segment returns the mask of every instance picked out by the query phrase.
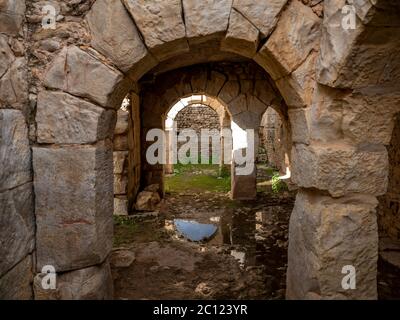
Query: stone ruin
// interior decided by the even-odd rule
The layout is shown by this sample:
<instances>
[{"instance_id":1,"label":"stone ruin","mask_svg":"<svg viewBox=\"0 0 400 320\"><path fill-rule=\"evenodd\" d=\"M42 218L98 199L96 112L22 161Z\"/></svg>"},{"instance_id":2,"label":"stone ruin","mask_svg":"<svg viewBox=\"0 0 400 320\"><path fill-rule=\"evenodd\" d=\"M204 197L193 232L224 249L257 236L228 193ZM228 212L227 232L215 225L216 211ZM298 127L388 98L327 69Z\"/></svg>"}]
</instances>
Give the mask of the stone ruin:
<instances>
[{"instance_id":1,"label":"stone ruin","mask_svg":"<svg viewBox=\"0 0 400 320\"><path fill-rule=\"evenodd\" d=\"M356 29L341 28L342 9L349 1L249 0L51 0L57 14L50 18L42 11L45 1L27 0L0 0L0 299L106 299L112 297L112 282L109 264L109 255L112 247L114 206L125 212L134 207L137 194L149 185L159 185L161 196L163 192L164 167L160 165L150 165L145 161L146 133L153 128L162 128L167 112L179 99L192 95L207 95L223 105L229 115L241 128L259 131L263 114L272 108L278 114L285 138L280 151L286 154L285 165L290 165L291 180L300 188L290 222L286 297L290 299L377 299L377 280L378 238L400 241L399 184L400 41L400 6L397 0L354 1ZM239 199L255 198L255 173L248 176L232 176L232 196ZM341 285L341 270L346 264L356 267L358 281L356 290L345 290ZM58 290L46 291L41 287L42 271L46 265L54 266L58 276ZM128 112L118 111L125 96L129 98ZM53 20L54 28L46 28L48 19Z\"/></svg>"}]
</instances>

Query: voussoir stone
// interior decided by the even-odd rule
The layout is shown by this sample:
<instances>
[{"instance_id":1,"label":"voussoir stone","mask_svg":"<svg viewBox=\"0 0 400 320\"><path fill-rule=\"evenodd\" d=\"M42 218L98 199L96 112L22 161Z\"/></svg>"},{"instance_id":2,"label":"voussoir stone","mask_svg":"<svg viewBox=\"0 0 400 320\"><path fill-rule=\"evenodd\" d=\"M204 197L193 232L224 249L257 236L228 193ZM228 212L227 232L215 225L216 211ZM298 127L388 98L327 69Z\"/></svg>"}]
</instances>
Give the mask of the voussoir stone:
<instances>
[{"instance_id":1,"label":"voussoir stone","mask_svg":"<svg viewBox=\"0 0 400 320\"><path fill-rule=\"evenodd\" d=\"M0 176L0 192L9 189L11 189L30 181L32 177L31 172L31 152L28 137L28 129L22 112L18 110L4 109L0 109L0 161L1 165Z\"/></svg>"},{"instance_id":2,"label":"voussoir stone","mask_svg":"<svg viewBox=\"0 0 400 320\"><path fill-rule=\"evenodd\" d=\"M111 250L112 244L113 223L112 219L113 207L113 169L112 146L107 144L99 143L94 146L72 146L60 148L33 148L33 164L35 175L34 181L36 206L36 224L37 268L39 272L44 265L53 265L57 272L72 270L85 267L103 262Z\"/></svg>"},{"instance_id":3,"label":"voussoir stone","mask_svg":"<svg viewBox=\"0 0 400 320\"><path fill-rule=\"evenodd\" d=\"M193 0L183 0L183 6L185 19L186 33L188 39L195 38L215 36L225 32L228 27L228 22L232 4L232 0L222 0L218 1L210 0L199 1Z\"/></svg>"},{"instance_id":4,"label":"voussoir stone","mask_svg":"<svg viewBox=\"0 0 400 320\"><path fill-rule=\"evenodd\" d=\"M33 298L32 289L33 276L32 263L32 255L27 255L13 268L0 278L0 300L30 300Z\"/></svg>"},{"instance_id":5,"label":"voussoir stone","mask_svg":"<svg viewBox=\"0 0 400 320\"><path fill-rule=\"evenodd\" d=\"M123 77L122 73L104 64L89 54L75 46L71 46L63 49L53 61L45 76L44 83L47 88L59 89L77 96L87 98L105 107L121 107L114 104L114 94L120 94L118 89ZM116 96L115 101L121 101Z\"/></svg>"},{"instance_id":6,"label":"voussoir stone","mask_svg":"<svg viewBox=\"0 0 400 320\"><path fill-rule=\"evenodd\" d=\"M295 206L290 219L289 236L289 249L286 298L294 299L377 299L377 281L378 231L376 214L377 198L366 195L352 195L336 199L309 191L300 191L297 196ZM342 274L342 268L347 265L354 266L356 273L356 290L345 290L342 286L342 279L347 274Z\"/></svg>"},{"instance_id":7,"label":"voussoir stone","mask_svg":"<svg viewBox=\"0 0 400 320\"><path fill-rule=\"evenodd\" d=\"M2 258L0 262L0 277L30 253L34 247L35 226L34 213L33 188L32 183L27 183L23 185L8 191L0 193L0 255Z\"/></svg>"},{"instance_id":8,"label":"voussoir stone","mask_svg":"<svg viewBox=\"0 0 400 320\"><path fill-rule=\"evenodd\" d=\"M144 0L122 0L125 6L133 18L143 37L147 46L157 59L164 60L180 53L189 51L189 47L186 38L186 32L182 14L182 7L181 0L154 0L150 1Z\"/></svg>"},{"instance_id":9,"label":"voussoir stone","mask_svg":"<svg viewBox=\"0 0 400 320\"><path fill-rule=\"evenodd\" d=\"M229 27L226 36L221 45L221 50L232 52L249 58L253 58L257 50L259 41L259 30L248 20L241 14L233 9L230 16Z\"/></svg>"},{"instance_id":10,"label":"voussoir stone","mask_svg":"<svg viewBox=\"0 0 400 320\"><path fill-rule=\"evenodd\" d=\"M302 64L306 59L311 51L318 48L319 40L321 34L320 29L321 20L313 13L311 8L304 5L298 1L293 1L283 13L274 31L266 43L255 57L255 60L268 71L273 79L277 79L281 77L289 74Z\"/></svg>"},{"instance_id":11,"label":"voussoir stone","mask_svg":"<svg viewBox=\"0 0 400 320\"><path fill-rule=\"evenodd\" d=\"M36 118L37 126L37 140L39 143L74 144L87 144L112 137L116 114L115 110L110 110L104 109L86 101L62 92L43 91L39 93L38 97Z\"/></svg>"},{"instance_id":12,"label":"voussoir stone","mask_svg":"<svg viewBox=\"0 0 400 320\"><path fill-rule=\"evenodd\" d=\"M307 146L300 144L296 144L292 149L292 178L293 182L302 187L309 188L316 188L322 190L327 190L333 197L339 197L351 192L370 194L377 196L385 194L388 182L388 156L386 148L383 146L369 145L357 147L349 145L333 144L313 145Z\"/></svg>"},{"instance_id":13,"label":"voussoir stone","mask_svg":"<svg viewBox=\"0 0 400 320\"><path fill-rule=\"evenodd\" d=\"M138 31L131 17L120 0L97 0L86 17L91 33L92 39L91 43L94 48L109 58L124 72L128 71L144 58L148 53L146 48L141 39Z\"/></svg>"},{"instance_id":14,"label":"voussoir stone","mask_svg":"<svg viewBox=\"0 0 400 320\"><path fill-rule=\"evenodd\" d=\"M113 299L113 283L109 261L107 261L100 265L92 266L87 268L59 274L57 274L57 288L54 290L44 290L42 287L42 283L43 277L47 274L37 274L34 279L34 291L36 300L109 300Z\"/></svg>"},{"instance_id":15,"label":"voussoir stone","mask_svg":"<svg viewBox=\"0 0 400 320\"><path fill-rule=\"evenodd\" d=\"M258 28L264 37L268 36L276 25L279 15L288 0L265 0L261 1L247 0L234 0L233 4L233 8L239 12L248 20Z\"/></svg>"}]
</instances>

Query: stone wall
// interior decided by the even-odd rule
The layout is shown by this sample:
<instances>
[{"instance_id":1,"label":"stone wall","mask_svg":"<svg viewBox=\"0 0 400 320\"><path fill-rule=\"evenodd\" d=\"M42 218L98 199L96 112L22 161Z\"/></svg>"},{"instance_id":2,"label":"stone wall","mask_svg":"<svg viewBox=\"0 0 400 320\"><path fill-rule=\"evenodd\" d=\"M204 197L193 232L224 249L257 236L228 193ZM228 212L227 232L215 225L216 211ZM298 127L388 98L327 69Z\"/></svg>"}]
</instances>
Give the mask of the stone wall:
<instances>
[{"instance_id":1,"label":"stone wall","mask_svg":"<svg viewBox=\"0 0 400 320\"><path fill-rule=\"evenodd\" d=\"M379 198L378 215L378 222L380 234L380 237L388 236L394 241L400 241L400 114L397 114L391 141L387 148L389 157L389 178L387 194Z\"/></svg>"},{"instance_id":2,"label":"stone wall","mask_svg":"<svg viewBox=\"0 0 400 320\"><path fill-rule=\"evenodd\" d=\"M25 1L3 0L0 4L0 244L0 299L31 299L33 295L32 287L33 277L33 261L35 246L34 196L33 192L31 162L31 154L29 134L29 124L32 114L28 97L28 74L27 59L28 55L26 45L27 28L25 18Z\"/></svg>"},{"instance_id":3,"label":"stone wall","mask_svg":"<svg viewBox=\"0 0 400 320\"><path fill-rule=\"evenodd\" d=\"M211 139L201 139L201 129L216 130L217 134L213 138L220 140L221 121L216 111L206 105L196 104L192 104L181 110L177 115L175 119L177 127L177 135L184 129L189 129L194 130L199 138L198 142L199 146L198 150L199 154L198 161L207 161L207 159L202 157L208 152L209 157L208 161L214 161L219 164L219 160L221 157L221 150L218 148L213 150L212 146ZM178 142L178 149L186 142Z\"/></svg>"}]
</instances>

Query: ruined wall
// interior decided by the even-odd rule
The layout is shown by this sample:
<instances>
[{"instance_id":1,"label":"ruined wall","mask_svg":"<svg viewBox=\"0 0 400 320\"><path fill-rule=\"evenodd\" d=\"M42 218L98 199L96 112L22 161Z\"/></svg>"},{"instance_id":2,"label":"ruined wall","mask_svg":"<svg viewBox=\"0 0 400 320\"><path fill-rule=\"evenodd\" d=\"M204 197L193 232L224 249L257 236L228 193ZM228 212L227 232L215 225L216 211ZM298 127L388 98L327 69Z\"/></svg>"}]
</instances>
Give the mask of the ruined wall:
<instances>
[{"instance_id":1,"label":"ruined wall","mask_svg":"<svg viewBox=\"0 0 400 320\"><path fill-rule=\"evenodd\" d=\"M217 163L219 163L221 152L220 148L212 148L211 139L201 138L201 129L215 130L219 133L214 137L219 140L220 140L221 121L216 111L207 106L199 104L192 104L181 110L177 115L175 119L177 127L177 135L184 129L191 129L195 131L199 140L199 146L198 150L199 154L199 161L211 161L212 158ZM179 151L180 146L186 142L177 142ZM208 152L210 158L207 160L204 155Z\"/></svg>"},{"instance_id":2,"label":"ruined wall","mask_svg":"<svg viewBox=\"0 0 400 320\"><path fill-rule=\"evenodd\" d=\"M387 194L379 198L378 215L378 222L380 233L380 237L388 236L395 241L400 241L400 114L397 114L391 141L387 148L389 157L389 178Z\"/></svg>"}]
</instances>

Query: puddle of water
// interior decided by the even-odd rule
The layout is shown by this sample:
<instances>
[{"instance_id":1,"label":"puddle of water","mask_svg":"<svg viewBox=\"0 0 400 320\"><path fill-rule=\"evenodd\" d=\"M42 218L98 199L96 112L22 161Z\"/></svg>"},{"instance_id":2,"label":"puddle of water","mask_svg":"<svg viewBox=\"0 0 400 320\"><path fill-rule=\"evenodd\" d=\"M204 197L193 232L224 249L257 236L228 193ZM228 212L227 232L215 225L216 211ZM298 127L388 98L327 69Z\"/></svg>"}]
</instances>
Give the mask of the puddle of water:
<instances>
[{"instance_id":1,"label":"puddle of water","mask_svg":"<svg viewBox=\"0 0 400 320\"><path fill-rule=\"evenodd\" d=\"M204 241L211 238L217 231L218 227L213 224L204 224L196 222L197 221L189 220L175 219L174 222L177 231L183 236L189 240L196 242Z\"/></svg>"}]
</instances>

